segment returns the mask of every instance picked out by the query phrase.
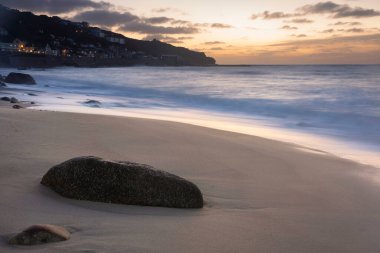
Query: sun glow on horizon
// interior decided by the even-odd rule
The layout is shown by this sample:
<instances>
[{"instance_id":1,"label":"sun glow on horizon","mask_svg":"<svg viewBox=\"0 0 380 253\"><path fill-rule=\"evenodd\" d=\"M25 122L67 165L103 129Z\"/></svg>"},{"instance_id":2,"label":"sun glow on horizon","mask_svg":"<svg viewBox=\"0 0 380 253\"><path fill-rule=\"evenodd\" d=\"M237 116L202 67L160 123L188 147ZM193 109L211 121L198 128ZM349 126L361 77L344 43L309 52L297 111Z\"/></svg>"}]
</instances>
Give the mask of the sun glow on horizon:
<instances>
[{"instance_id":1,"label":"sun glow on horizon","mask_svg":"<svg viewBox=\"0 0 380 253\"><path fill-rule=\"evenodd\" d=\"M172 0L158 0L153 2L146 0L127 3L121 0L82 0L77 2L77 6L70 6L68 2L65 6L41 6L38 10L38 5L20 0L0 0L0 4L8 6L50 15L55 15L77 21L87 21L91 24L117 32L129 37L148 40L155 38L161 41L203 52L215 58L219 64L272 64L335 63L380 63L380 2L373 0L352 1L346 0L325 1L295 0L287 1L269 0L264 2L243 0L233 2L225 0L204 2L199 0L188 2L180 2ZM79 3L86 5L80 8Z\"/></svg>"}]
</instances>

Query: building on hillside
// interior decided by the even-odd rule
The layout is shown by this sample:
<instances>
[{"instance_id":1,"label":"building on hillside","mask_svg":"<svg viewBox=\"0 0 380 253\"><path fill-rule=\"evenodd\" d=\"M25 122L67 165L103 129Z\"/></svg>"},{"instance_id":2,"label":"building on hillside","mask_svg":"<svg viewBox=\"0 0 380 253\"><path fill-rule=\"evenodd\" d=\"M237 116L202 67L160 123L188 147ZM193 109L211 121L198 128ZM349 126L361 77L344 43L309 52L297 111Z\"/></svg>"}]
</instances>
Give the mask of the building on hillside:
<instances>
[{"instance_id":1,"label":"building on hillside","mask_svg":"<svg viewBox=\"0 0 380 253\"><path fill-rule=\"evenodd\" d=\"M18 48L16 44L12 43L4 43L0 42L0 51L3 52L17 52L18 50Z\"/></svg>"},{"instance_id":2,"label":"building on hillside","mask_svg":"<svg viewBox=\"0 0 380 253\"><path fill-rule=\"evenodd\" d=\"M105 37L105 33L100 29L98 28L94 28L90 30L90 34L96 37L100 38L104 38Z\"/></svg>"},{"instance_id":3,"label":"building on hillside","mask_svg":"<svg viewBox=\"0 0 380 253\"><path fill-rule=\"evenodd\" d=\"M106 40L113 43L117 43L123 45L125 44L125 38L119 37L106 37Z\"/></svg>"},{"instance_id":4,"label":"building on hillside","mask_svg":"<svg viewBox=\"0 0 380 253\"><path fill-rule=\"evenodd\" d=\"M54 49L48 44L45 46L45 52L44 50L45 55L56 56L58 56L59 53L58 50Z\"/></svg>"}]
</instances>

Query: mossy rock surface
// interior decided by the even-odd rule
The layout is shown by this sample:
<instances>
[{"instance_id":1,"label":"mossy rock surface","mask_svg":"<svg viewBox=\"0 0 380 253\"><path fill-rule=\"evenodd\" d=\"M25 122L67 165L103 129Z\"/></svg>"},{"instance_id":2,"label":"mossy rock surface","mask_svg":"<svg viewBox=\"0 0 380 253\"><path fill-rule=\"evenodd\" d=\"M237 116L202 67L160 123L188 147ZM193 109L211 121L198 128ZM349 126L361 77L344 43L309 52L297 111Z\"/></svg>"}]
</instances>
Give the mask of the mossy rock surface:
<instances>
[{"instance_id":1,"label":"mossy rock surface","mask_svg":"<svg viewBox=\"0 0 380 253\"><path fill-rule=\"evenodd\" d=\"M180 208L199 208L203 207L203 200L202 193L196 185L182 178L164 171L158 170L148 165L122 161L110 161L95 157L80 157L71 159L53 167L44 175L41 184L45 185L61 195L68 198L101 202L133 205L154 206Z\"/></svg>"}]
</instances>

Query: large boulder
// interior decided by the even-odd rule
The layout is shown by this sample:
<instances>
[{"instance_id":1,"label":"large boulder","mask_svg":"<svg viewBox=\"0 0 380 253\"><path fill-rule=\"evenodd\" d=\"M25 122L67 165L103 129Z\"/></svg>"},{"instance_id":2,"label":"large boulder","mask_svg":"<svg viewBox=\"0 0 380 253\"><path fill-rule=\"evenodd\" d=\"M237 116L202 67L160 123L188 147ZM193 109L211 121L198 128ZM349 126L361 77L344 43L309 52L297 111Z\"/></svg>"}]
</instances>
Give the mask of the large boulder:
<instances>
[{"instance_id":1,"label":"large boulder","mask_svg":"<svg viewBox=\"0 0 380 253\"><path fill-rule=\"evenodd\" d=\"M80 157L71 159L53 167L43 176L41 183L50 188L64 197L76 199L110 203L116 203L134 205L155 206L179 208L199 208L203 207L203 199L202 194L198 187L192 183L180 177L163 171L157 170L150 166L136 163L121 161L117 162L104 160L100 158L91 156L89 157Z\"/></svg>"},{"instance_id":2,"label":"large boulder","mask_svg":"<svg viewBox=\"0 0 380 253\"><path fill-rule=\"evenodd\" d=\"M63 227L47 224L41 224L37 225L34 225L26 229L20 233L15 235L9 239L9 244L16 245L35 245L53 242L57 242L67 240L70 238L70 232Z\"/></svg>"},{"instance_id":3,"label":"large boulder","mask_svg":"<svg viewBox=\"0 0 380 253\"><path fill-rule=\"evenodd\" d=\"M36 84L35 79L34 81L33 77L28 74L19 73L11 72L5 79L4 81L7 83L20 84Z\"/></svg>"}]
</instances>

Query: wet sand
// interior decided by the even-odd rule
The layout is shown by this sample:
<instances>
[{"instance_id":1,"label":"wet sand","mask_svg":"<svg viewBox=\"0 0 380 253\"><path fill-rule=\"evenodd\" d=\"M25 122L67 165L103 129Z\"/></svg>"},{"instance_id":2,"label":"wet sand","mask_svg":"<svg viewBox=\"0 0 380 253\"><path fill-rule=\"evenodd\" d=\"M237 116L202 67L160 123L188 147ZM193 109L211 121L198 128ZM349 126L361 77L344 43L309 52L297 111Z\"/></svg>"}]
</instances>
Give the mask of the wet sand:
<instances>
[{"instance_id":1,"label":"wet sand","mask_svg":"<svg viewBox=\"0 0 380 253\"><path fill-rule=\"evenodd\" d=\"M380 252L380 190L378 169L335 157L326 153L262 138L172 122L132 118L65 113L20 109L9 109L9 104L1 102L0 115L0 220L0 252L19 252L26 247L9 246L6 242L8 236L33 224L46 223L64 226L73 232L70 241L29 247L27 252L319 252ZM205 208L197 210L188 210L108 204L65 199L39 184L43 175L51 167L74 156L92 155L110 159L131 161L148 164L181 176L197 184L204 194Z\"/></svg>"}]
</instances>

